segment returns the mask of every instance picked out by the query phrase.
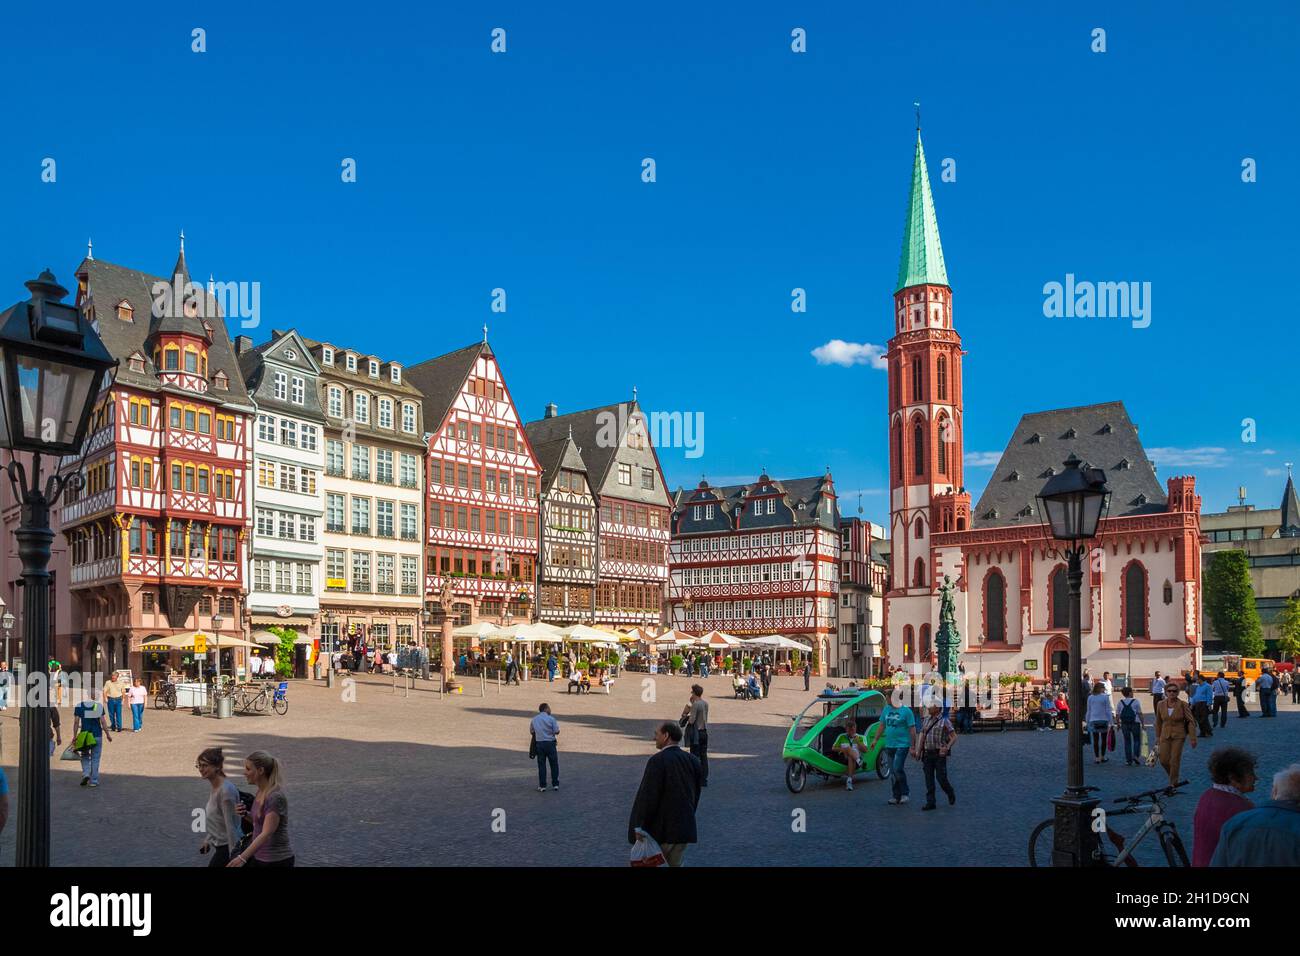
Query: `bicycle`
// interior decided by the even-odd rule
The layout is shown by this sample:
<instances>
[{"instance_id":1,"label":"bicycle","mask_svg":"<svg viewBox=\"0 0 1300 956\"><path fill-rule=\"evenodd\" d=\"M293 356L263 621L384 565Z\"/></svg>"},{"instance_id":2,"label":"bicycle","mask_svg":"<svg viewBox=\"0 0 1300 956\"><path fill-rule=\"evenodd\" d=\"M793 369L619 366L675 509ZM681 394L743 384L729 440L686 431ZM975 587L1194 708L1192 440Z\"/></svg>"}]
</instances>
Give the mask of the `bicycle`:
<instances>
[{"instance_id":1,"label":"bicycle","mask_svg":"<svg viewBox=\"0 0 1300 956\"><path fill-rule=\"evenodd\" d=\"M1136 848L1152 831L1156 833L1167 864L1171 867L1190 867L1189 858L1175 825L1166 815L1163 799L1178 795L1180 788L1188 785L1188 781L1184 780L1176 784L1115 799L1113 803L1124 805L1119 809L1107 811L1105 833L1114 848L1113 856L1103 840L1093 840L1093 865L1113 867L1124 866L1136 867L1141 865L1135 857ZM1029 841L1029 866L1034 867L1052 866L1055 819L1048 819L1038 824L1032 832ZM1127 840L1108 825L1111 817L1147 813L1147 818L1134 836ZM1096 791L1097 787L1086 787L1086 791Z\"/></svg>"},{"instance_id":2,"label":"bicycle","mask_svg":"<svg viewBox=\"0 0 1300 956\"><path fill-rule=\"evenodd\" d=\"M265 711L269 701L266 685L259 686L255 694L252 687L246 683L238 687L234 694L235 698L234 706L238 708L244 713Z\"/></svg>"},{"instance_id":3,"label":"bicycle","mask_svg":"<svg viewBox=\"0 0 1300 956\"><path fill-rule=\"evenodd\" d=\"M171 681L167 681L158 688L154 698L154 703L155 709L166 709L171 711L175 711L177 707L177 692L175 684Z\"/></svg>"}]
</instances>

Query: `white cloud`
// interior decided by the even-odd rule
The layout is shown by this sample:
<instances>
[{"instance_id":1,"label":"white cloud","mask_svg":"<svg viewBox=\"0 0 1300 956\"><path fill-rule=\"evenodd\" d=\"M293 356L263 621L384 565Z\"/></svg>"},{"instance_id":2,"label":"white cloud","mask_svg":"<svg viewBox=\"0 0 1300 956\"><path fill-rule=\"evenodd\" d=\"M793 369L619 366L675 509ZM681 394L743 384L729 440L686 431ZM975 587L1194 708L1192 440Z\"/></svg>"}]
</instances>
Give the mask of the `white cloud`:
<instances>
[{"instance_id":1,"label":"white cloud","mask_svg":"<svg viewBox=\"0 0 1300 956\"><path fill-rule=\"evenodd\" d=\"M827 343L812 350L811 353L820 365L837 365L848 367L855 365L868 365L877 369L888 368L884 356L885 348L869 343L853 343L834 338Z\"/></svg>"},{"instance_id":2,"label":"white cloud","mask_svg":"<svg viewBox=\"0 0 1300 956\"><path fill-rule=\"evenodd\" d=\"M983 467L993 467L997 465L1001 459L1003 453L999 451L973 451L965 453L964 458L964 464L968 467L978 468Z\"/></svg>"},{"instance_id":3,"label":"white cloud","mask_svg":"<svg viewBox=\"0 0 1300 956\"><path fill-rule=\"evenodd\" d=\"M1284 473L1283 469L1269 468L1264 469L1264 475L1270 477L1281 477Z\"/></svg>"},{"instance_id":4,"label":"white cloud","mask_svg":"<svg viewBox=\"0 0 1300 956\"><path fill-rule=\"evenodd\" d=\"M1260 452L1260 454L1265 455L1273 455L1277 454L1276 450L1272 449L1265 449Z\"/></svg>"},{"instance_id":5,"label":"white cloud","mask_svg":"<svg viewBox=\"0 0 1300 956\"><path fill-rule=\"evenodd\" d=\"M1161 469L1184 467L1217 468L1226 466L1229 462L1224 447L1206 447L1184 448L1167 447L1147 449L1148 457Z\"/></svg>"}]
</instances>

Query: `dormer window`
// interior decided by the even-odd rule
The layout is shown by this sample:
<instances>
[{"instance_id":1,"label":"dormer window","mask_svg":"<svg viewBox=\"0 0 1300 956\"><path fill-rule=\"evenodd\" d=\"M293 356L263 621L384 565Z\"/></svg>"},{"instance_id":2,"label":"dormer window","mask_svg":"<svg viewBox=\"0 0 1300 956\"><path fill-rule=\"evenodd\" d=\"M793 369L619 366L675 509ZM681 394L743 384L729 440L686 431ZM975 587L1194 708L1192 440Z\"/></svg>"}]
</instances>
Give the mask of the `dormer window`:
<instances>
[{"instance_id":1,"label":"dormer window","mask_svg":"<svg viewBox=\"0 0 1300 956\"><path fill-rule=\"evenodd\" d=\"M1035 432L1029 436L1026 440L1026 444L1034 444L1041 443L1042 437L1040 434Z\"/></svg>"},{"instance_id":2,"label":"dormer window","mask_svg":"<svg viewBox=\"0 0 1300 956\"><path fill-rule=\"evenodd\" d=\"M1106 423L1098 430L1097 434L1107 435L1112 433L1113 429L1110 423Z\"/></svg>"},{"instance_id":3,"label":"dormer window","mask_svg":"<svg viewBox=\"0 0 1300 956\"><path fill-rule=\"evenodd\" d=\"M1024 518L1033 516L1033 509L1031 505L1027 505L1018 512L1018 517Z\"/></svg>"},{"instance_id":4,"label":"dormer window","mask_svg":"<svg viewBox=\"0 0 1300 956\"><path fill-rule=\"evenodd\" d=\"M328 346L322 349L322 364L326 366L334 366L334 350Z\"/></svg>"},{"instance_id":5,"label":"dormer window","mask_svg":"<svg viewBox=\"0 0 1300 956\"><path fill-rule=\"evenodd\" d=\"M1019 481L1021 477L1020 473L1014 469L1007 477L1005 480L1010 481Z\"/></svg>"},{"instance_id":6,"label":"dormer window","mask_svg":"<svg viewBox=\"0 0 1300 956\"><path fill-rule=\"evenodd\" d=\"M380 366L378 361L371 359L368 364L368 369L369 377L377 379L379 376Z\"/></svg>"},{"instance_id":7,"label":"dormer window","mask_svg":"<svg viewBox=\"0 0 1300 956\"><path fill-rule=\"evenodd\" d=\"M128 366L131 371L144 373L145 369L145 362L144 357L137 352L129 357L128 362Z\"/></svg>"},{"instance_id":8,"label":"dormer window","mask_svg":"<svg viewBox=\"0 0 1300 956\"><path fill-rule=\"evenodd\" d=\"M1131 462L1126 458L1122 458L1118 463L1116 467L1120 470L1127 470L1131 468Z\"/></svg>"},{"instance_id":9,"label":"dormer window","mask_svg":"<svg viewBox=\"0 0 1300 956\"><path fill-rule=\"evenodd\" d=\"M216 371L214 378L214 383L216 388L223 390L228 390L229 384L227 375L222 371Z\"/></svg>"},{"instance_id":10,"label":"dormer window","mask_svg":"<svg viewBox=\"0 0 1300 956\"><path fill-rule=\"evenodd\" d=\"M1143 493L1137 496L1133 501L1133 505L1143 505L1147 504L1149 500L1147 496Z\"/></svg>"},{"instance_id":11,"label":"dormer window","mask_svg":"<svg viewBox=\"0 0 1300 956\"><path fill-rule=\"evenodd\" d=\"M1050 478L1056 474L1056 470L1050 466L1038 477L1043 478Z\"/></svg>"},{"instance_id":12,"label":"dormer window","mask_svg":"<svg viewBox=\"0 0 1300 956\"><path fill-rule=\"evenodd\" d=\"M357 370L357 356L349 352L346 356L346 371L355 373Z\"/></svg>"},{"instance_id":13,"label":"dormer window","mask_svg":"<svg viewBox=\"0 0 1300 956\"><path fill-rule=\"evenodd\" d=\"M999 514L996 508L988 510L983 517L988 520L998 519Z\"/></svg>"},{"instance_id":14,"label":"dormer window","mask_svg":"<svg viewBox=\"0 0 1300 956\"><path fill-rule=\"evenodd\" d=\"M117 316L119 320L126 322L133 322L133 308L128 301L124 299L117 306Z\"/></svg>"},{"instance_id":15,"label":"dormer window","mask_svg":"<svg viewBox=\"0 0 1300 956\"><path fill-rule=\"evenodd\" d=\"M399 366L393 365L390 369L390 379L393 384L401 384L401 370Z\"/></svg>"},{"instance_id":16,"label":"dormer window","mask_svg":"<svg viewBox=\"0 0 1300 956\"><path fill-rule=\"evenodd\" d=\"M1077 432L1074 427L1070 427L1061 437L1064 439L1073 439L1077 437Z\"/></svg>"}]
</instances>

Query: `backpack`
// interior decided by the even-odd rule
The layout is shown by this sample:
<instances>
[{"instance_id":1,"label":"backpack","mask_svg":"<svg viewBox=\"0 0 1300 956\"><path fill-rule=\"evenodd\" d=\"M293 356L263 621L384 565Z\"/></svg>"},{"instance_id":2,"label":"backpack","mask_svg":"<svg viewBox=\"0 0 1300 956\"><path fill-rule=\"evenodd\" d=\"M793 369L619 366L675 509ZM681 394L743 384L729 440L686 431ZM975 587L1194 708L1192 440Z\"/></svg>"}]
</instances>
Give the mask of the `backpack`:
<instances>
[{"instance_id":1,"label":"backpack","mask_svg":"<svg viewBox=\"0 0 1300 956\"><path fill-rule=\"evenodd\" d=\"M1122 724L1130 724L1137 723L1138 719L1134 714L1134 706L1137 700L1125 698L1120 700L1120 719Z\"/></svg>"}]
</instances>

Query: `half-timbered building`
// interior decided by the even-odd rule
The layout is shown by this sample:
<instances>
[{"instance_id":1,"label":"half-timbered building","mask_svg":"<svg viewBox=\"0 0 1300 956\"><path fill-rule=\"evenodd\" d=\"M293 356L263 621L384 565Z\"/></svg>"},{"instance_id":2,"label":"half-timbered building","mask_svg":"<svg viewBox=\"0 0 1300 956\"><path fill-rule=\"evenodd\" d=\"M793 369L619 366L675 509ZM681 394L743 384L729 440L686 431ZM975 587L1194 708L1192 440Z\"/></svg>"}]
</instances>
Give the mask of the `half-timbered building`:
<instances>
[{"instance_id":1,"label":"half-timbered building","mask_svg":"<svg viewBox=\"0 0 1300 956\"><path fill-rule=\"evenodd\" d=\"M832 676L861 678L875 675L883 669L883 598L888 586L888 544L882 529L859 517L840 519L840 559L839 630L838 652L832 657L833 667Z\"/></svg>"},{"instance_id":2,"label":"half-timbered building","mask_svg":"<svg viewBox=\"0 0 1300 956\"><path fill-rule=\"evenodd\" d=\"M85 490L67 495L59 511L69 554L74 629L82 646L81 665L96 669L125 665L138 673L149 668L140 646L156 638L210 627L213 614L220 613L226 629L243 629L248 488L246 478L251 452L249 424L253 409L215 296L190 281L182 237L180 255L166 279L88 257L77 268L77 302L120 364L110 388L102 396L85 443ZM223 652L225 669L235 665L235 652Z\"/></svg>"},{"instance_id":3,"label":"half-timbered building","mask_svg":"<svg viewBox=\"0 0 1300 956\"><path fill-rule=\"evenodd\" d=\"M597 506L589 485L587 469L576 442L569 433L563 439L532 442L542 473L539 507L538 620L560 626L593 622L597 563ZM536 430L532 424L525 427L531 436Z\"/></svg>"},{"instance_id":4,"label":"half-timbered building","mask_svg":"<svg viewBox=\"0 0 1300 956\"><path fill-rule=\"evenodd\" d=\"M303 642L316 638L322 563L324 555L321 527L324 515L324 418L318 388L319 367L297 331L276 331L267 342L255 347L244 335L234 339L239 363L249 394L257 408L253 437L253 485L251 554L248 575L248 606L252 627L280 626L295 630Z\"/></svg>"},{"instance_id":5,"label":"half-timbered building","mask_svg":"<svg viewBox=\"0 0 1300 956\"><path fill-rule=\"evenodd\" d=\"M324 582L320 594L322 650L363 641L376 649L403 645L419 638L423 602L420 581L424 451L421 396L399 363L326 342L303 340L318 367L317 388L325 422L324 525ZM275 480L269 469L257 475L258 485Z\"/></svg>"},{"instance_id":6,"label":"half-timbered building","mask_svg":"<svg viewBox=\"0 0 1300 956\"><path fill-rule=\"evenodd\" d=\"M810 644L818 674L828 673L837 641L840 543L838 504L830 472L818 477L776 480L764 473L748 485L713 487L704 480L692 491L675 493L669 561L668 603L673 627L699 635L715 629L739 636L784 635Z\"/></svg>"},{"instance_id":7,"label":"half-timbered building","mask_svg":"<svg viewBox=\"0 0 1300 956\"><path fill-rule=\"evenodd\" d=\"M1104 471L1111 491L1108 515L1101 521L1082 588L1083 667L1094 674L1127 672L1129 659L1138 682L1145 683L1156 669L1175 674L1194 665L1200 646L1200 502L1192 476L1170 477L1163 488L1123 404L1118 401L1024 415L976 506L963 486L963 349L953 321L952 300L922 144L918 131L908 211L894 301L894 335L885 354L888 370L892 575L885 605L887 663L935 666L940 590L946 577L957 583L956 618L969 671L974 658L987 670L1024 672L1040 680L1059 676L1067 668L1068 592L1064 557L1044 526L1036 495L1072 458Z\"/></svg>"},{"instance_id":8,"label":"half-timbered building","mask_svg":"<svg viewBox=\"0 0 1300 956\"><path fill-rule=\"evenodd\" d=\"M428 426L426 499L425 592L430 599L440 594L445 580L453 582L454 612L463 624L484 616L500 621L508 613L518 624L530 620L536 609L535 579L538 550L538 498L541 469L508 388L500 365L485 336L483 341L411 367L406 374L422 393Z\"/></svg>"},{"instance_id":9,"label":"half-timbered building","mask_svg":"<svg viewBox=\"0 0 1300 956\"><path fill-rule=\"evenodd\" d=\"M635 397L631 401L559 416L557 406L548 404L544 418L529 424L529 434L538 442L555 440L572 434L587 467L588 482L597 502L598 568L594 617L597 624L628 628L662 623L664 591L668 576L667 555L671 502L644 414Z\"/></svg>"}]
</instances>

